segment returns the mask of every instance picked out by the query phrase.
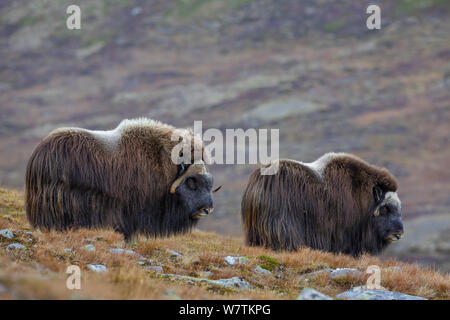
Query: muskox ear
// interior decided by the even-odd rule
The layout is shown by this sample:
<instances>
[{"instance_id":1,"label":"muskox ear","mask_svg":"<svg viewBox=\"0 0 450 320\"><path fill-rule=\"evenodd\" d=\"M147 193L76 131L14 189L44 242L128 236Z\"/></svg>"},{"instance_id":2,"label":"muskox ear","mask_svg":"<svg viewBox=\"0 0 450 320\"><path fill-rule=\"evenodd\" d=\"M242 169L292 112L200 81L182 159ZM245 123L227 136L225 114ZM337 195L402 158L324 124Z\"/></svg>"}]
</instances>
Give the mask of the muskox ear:
<instances>
[{"instance_id":1,"label":"muskox ear","mask_svg":"<svg viewBox=\"0 0 450 320\"><path fill-rule=\"evenodd\" d=\"M381 188L379 186L375 186L373 189L373 194L376 205L377 204L381 202L383 198L383 192Z\"/></svg>"}]
</instances>

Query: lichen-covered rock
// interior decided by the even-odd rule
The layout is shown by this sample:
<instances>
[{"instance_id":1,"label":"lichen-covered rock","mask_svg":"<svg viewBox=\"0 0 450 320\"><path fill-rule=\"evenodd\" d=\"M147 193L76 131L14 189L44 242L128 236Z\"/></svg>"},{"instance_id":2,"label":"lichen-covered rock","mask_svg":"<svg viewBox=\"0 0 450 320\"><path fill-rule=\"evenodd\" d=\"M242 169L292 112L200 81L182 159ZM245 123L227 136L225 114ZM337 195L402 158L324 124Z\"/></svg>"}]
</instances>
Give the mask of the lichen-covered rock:
<instances>
[{"instance_id":1,"label":"lichen-covered rock","mask_svg":"<svg viewBox=\"0 0 450 320\"><path fill-rule=\"evenodd\" d=\"M23 245L18 243L14 243L9 245L6 247L9 249L25 249L27 248Z\"/></svg>"},{"instance_id":2,"label":"lichen-covered rock","mask_svg":"<svg viewBox=\"0 0 450 320\"><path fill-rule=\"evenodd\" d=\"M107 270L106 266L99 264L94 264L96 265L90 264L88 264L87 267L91 270L98 273L106 272Z\"/></svg>"},{"instance_id":3,"label":"lichen-covered rock","mask_svg":"<svg viewBox=\"0 0 450 320\"><path fill-rule=\"evenodd\" d=\"M163 274L160 276L175 280L176 279L185 281L191 284L208 284L225 288L251 289L253 288L251 284L243 278L238 277L234 277L226 279L211 280L204 278L197 278L189 276L180 275L174 274Z\"/></svg>"},{"instance_id":4,"label":"lichen-covered rock","mask_svg":"<svg viewBox=\"0 0 450 320\"><path fill-rule=\"evenodd\" d=\"M217 285L230 288L250 289L252 289L252 288L251 284L247 282L244 278L237 277L234 277L227 279L211 280L207 280L210 282Z\"/></svg>"},{"instance_id":5,"label":"lichen-covered rock","mask_svg":"<svg viewBox=\"0 0 450 320\"><path fill-rule=\"evenodd\" d=\"M307 273L300 275L299 279L302 280L309 280L309 278L315 277L315 276L326 273L330 274L333 270L334 269L327 268L325 269L324 269L312 272Z\"/></svg>"},{"instance_id":6,"label":"lichen-covered rock","mask_svg":"<svg viewBox=\"0 0 450 320\"><path fill-rule=\"evenodd\" d=\"M338 268L336 269L331 271L330 273L330 277L332 278L336 277L345 276L350 274L355 275L360 275L362 274L359 270L351 268Z\"/></svg>"},{"instance_id":7,"label":"lichen-covered rock","mask_svg":"<svg viewBox=\"0 0 450 320\"><path fill-rule=\"evenodd\" d=\"M338 268L336 269L326 268L324 269L304 274L299 277L299 280L304 280L308 281L311 278L322 274L327 273L330 278L334 278L339 277L346 276L350 274L353 275L362 275L362 272L356 269L352 268Z\"/></svg>"},{"instance_id":8,"label":"lichen-covered rock","mask_svg":"<svg viewBox=\"0 0 450 320\"><path fill-rule=\"evenodd\" d=\"M145 270L152 271L159 272L157 273L163 272L163 268L160 266L146 266L142 268Z\"/></svg>"},{"instance_id":9,"label":"lichen-covered rock","mask_svg":"<svg viewBox=\"0 0 450 320\"><path fill-rule=\"evenodd\" d=\"M342 299L355 300L428 300L421 297L408 295L403 293L384 290L380 290L368 289L363 286L358 286L360 287L355 287L350 290L337 295L336 298Z\"/></svg>"},{"instance_id":10,"label":"lichen-covered rock","mask_svg":"<svg viewBox=\"0 0 450 320\"><path fill-rule=\"evenodd\" d=\"M231 265L240 264L246 264L248 260L248 258L246 257L240 257L226 256L225 259L226 262Z\"/></svg>"},{"instance_id":11,"label":"lichen-covered rock","mask_svg":"<svg viewBox=\"0 0 450 320\"><path fill-rule=\"evenodd\" d=\"M169 249L165 250L173 257L181 257L184 256L180 253L176 251Z\"/></svg>"},{"instance_id":12,"label":"lichen-covered rock","mask_svg":"<svg viewBox=\"0 0 450 320\"><path fill-rule=\"evenodd\" d=\"M10 239L14 238L14 232L9 229L3 229L1 230L0 231L0 236Z\"/></svg>"},{"instance_id":13,"label":"lichen-covered rock","mask_svg":"<svg viewBox=\"0 0 450 320\"><path fill-rule=\"evenodd\" d=\"M256 266L254 270L255 270L255 272L262 274L272 274L272 272L266 269L261 267L262 266Z\"/></svg>"},{"instance_id":14,"label":"lichen-covered rock","mask_svg":"<svg viewBox=\"0 0 450 320\"><path fill-rule=\"evenodd\" d=\"M132 255L142 260L146 260L146 258L140 255L136 252L132 250L119 248L112 248L108 251L111 253L123 254Z\"/></svg>"},{"instance_id":15,"label":"lichen-covered rock","mask_svg":"<svg viewBox=\"0 0 450 320\"><path fill-rule=\"evenodd\" d=\"M300 293L298 297L297 296L297 300L333 300L332 298L314 289L310 288L304 288Z\"/></svg>"}]
</instances>

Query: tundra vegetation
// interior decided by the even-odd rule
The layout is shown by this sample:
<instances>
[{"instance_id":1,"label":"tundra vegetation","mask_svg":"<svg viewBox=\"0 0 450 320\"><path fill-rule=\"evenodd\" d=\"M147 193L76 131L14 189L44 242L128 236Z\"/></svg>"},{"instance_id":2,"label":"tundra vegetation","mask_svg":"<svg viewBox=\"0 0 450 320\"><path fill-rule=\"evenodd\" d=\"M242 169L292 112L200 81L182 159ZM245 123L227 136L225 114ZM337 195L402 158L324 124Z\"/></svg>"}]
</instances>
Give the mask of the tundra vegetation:
<instances>
[{"instance_id":1,"label":"tundra vegetation","mask_svg":"<svg viewBox=\"0 0 450 320\"><path fill-rule=\"evenodd\" d=\"M0 188L0 230L10 230L12 234L5 232L5 236L0 235L0 299L149 299L295 299L305 287L313 288L334 298L344 291L356 286L364 285L370 275L364 273L369 265L378 265L381 269L381 285L389 290L431 299L450 299L450 277L434 270L392 260L382 261L374 256L364 255L356 259L346 255L336 255L306 248L293 252L276 252L262 248L245 246L242 238L227 237L197 230L188 235L154 239L138 238L134 244L125 245L121 234L105 229L83 229L65 232L41 232L31 229L25 216L23 193ZM66 268L71 265L78 265L81 270L81 290L68 290L66 286ZM218 281L193 281L193 279L230 279L235 277L239 278L238 284L245 283L248 287L221 286ZM362 272L330 277L324 271L328 269L353 268ZM243 257L236 262L230 263L225 260L226 256Z\"/></svg>"}]
</instances>

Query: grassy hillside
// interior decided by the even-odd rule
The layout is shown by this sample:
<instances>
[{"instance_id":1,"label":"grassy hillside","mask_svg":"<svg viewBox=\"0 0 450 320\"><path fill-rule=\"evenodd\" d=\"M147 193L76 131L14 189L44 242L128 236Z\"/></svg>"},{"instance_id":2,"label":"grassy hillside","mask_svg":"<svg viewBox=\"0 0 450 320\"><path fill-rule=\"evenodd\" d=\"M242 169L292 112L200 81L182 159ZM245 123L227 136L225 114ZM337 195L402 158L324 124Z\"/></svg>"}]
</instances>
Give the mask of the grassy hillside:
<instances>
[{"instance_id":1,"label":"grassy hillside","mask_svg":"<svg viewBox=\"0 0 450 320\"><path fill-rule=\"evenodd\" d=\"M14 237L9 239L0 235L0 299L16 298L35 299L84 299L88 298L133 299L295 299L303 287L311 287L332 297L355 286L364 285L368 275L364 274L367 266L376 264L382 268L382 286L390 290L432 299L450 299L450 277L414 264L406 264L393 260L382 262L374 257L366 256L356 259L343 255L336 255L305 249L292 253L283 253L257 248L250 248L243 245L242 239L220 236L213 233L196 231L188 235L163 239L140 239L126 248L120 234L106 230L82 230L64 233L43 233L30 229L25 217L22 193L0 188L0 228L13 231ZM82 273L81 290L67 290L65 269L72 264L80 266ZM195 279L227 279L238 276L253 288L224 287L213 282L199 281ZM354 268L360 270L361 274L348 274L331 278L325 273L310 274L327 268ZM231 265L224 260L226 256L245 257L243 263ZM89 269L88 264L101 264L107 268L106 272L98 273ZM109 252L118 248L134 251L126 253ZM21 244L24 248L8 248L12 243ZM169 276L169 274L192 277Z\"/></svg>"}]
</instances>

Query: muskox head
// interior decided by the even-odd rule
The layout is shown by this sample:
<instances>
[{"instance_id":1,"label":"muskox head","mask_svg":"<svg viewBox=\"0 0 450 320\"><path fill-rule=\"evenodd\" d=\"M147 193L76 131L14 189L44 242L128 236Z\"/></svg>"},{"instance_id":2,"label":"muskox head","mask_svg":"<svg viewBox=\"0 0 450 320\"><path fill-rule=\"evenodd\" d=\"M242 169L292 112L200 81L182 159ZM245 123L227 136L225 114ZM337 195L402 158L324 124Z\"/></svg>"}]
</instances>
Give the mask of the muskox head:
<instances>
[{"instance_id":1,"label":"muskox head","mask_svg":"<svg viewBox=\"0 0 450 320\"><path fill-rule=\"evenodd\" d=\"M379 186L375 186L373 190L374 200L375 205L372 213L375 227L376 228L377 236L387 244L401 239L404 232L401 217L401 202L396 192L388 191L390 192L384 192Z\"/></svg>"},{"instance_id":2,"label":"muskox head","mask_svg":"<svg viewBox=\"0 0 450 320\"><path fill-rule=\"evenodd\" d=\"M190 165L182 164L178 166L179 170L178 177L171 185L170 192L176 200L177 204L182 210L188 214L190 219L194 220L198 220L204 217L213 211L213 207L212 194L213 178L211 174L207 173L204 162L200 161L199 163L195 163Z\"/></svg>"}]
</instances>

